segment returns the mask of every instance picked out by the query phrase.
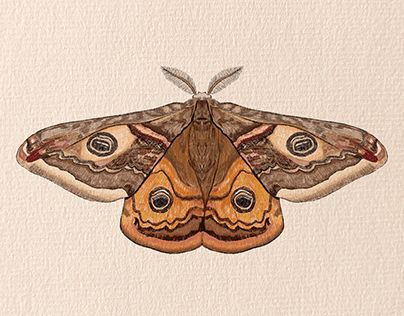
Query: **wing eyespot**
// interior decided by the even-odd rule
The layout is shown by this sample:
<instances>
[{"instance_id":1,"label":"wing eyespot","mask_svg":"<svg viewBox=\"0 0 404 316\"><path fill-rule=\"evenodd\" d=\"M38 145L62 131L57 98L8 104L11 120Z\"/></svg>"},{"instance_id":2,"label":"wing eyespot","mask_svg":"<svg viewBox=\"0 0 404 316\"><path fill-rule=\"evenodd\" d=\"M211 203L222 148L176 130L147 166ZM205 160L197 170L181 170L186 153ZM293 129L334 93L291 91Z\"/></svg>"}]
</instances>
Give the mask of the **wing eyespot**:
<instances>
[{"instance_id":1,"label":"wing eyespot","mask_svg":"<svg viewBox=\"0 0 404 316\"><path fill-rule=\"evenodd\" d=\"M117 140L112 134L104 132L99 132L90 137L87 143L87 148L89 152L97 156L102 157L108 156L112 154L117 150L118 146L118 142Z\"/></svg>"},{"instance_id":2,"label":"wing eyespot","mask_svg":"<svg viewBox=\"0 0 404 316\"><path fill-rule=\"evenodd\" d=\"M251 211L254 207L256 199L255 196L254 192L250 189L246 187L241 187L236 190L233 194L231 200L233 206L236 211L240 213L246 213Z\"/></svg>"},{"instance_id":3,"label":"wing eyespot","mask_svg":"<svg viewBox=\"0 0 404 316\"><path fill-rule=\"evenodd\" d=\"M309 155L316 151L316 150L318 146L317 142L314 137L307 133L303 132L299 132L292 134L288 139L286 143L287 148L290 153L296 156L304 157Z\"/></svg>"},{"instance_id":4,"label":"wing eyespot","mask_svg":"<svg viewBox=\"0 0 404 316\"><path fill-rule=\"evenodd\" d=\"M149 196L149 204L151 209L155 212L159 213L163 213L167 212L170 208L172 204L173 200L171 193L166 189L162 187L158 187L152 191L151 192Z\"/></svg>"}]
</instances>

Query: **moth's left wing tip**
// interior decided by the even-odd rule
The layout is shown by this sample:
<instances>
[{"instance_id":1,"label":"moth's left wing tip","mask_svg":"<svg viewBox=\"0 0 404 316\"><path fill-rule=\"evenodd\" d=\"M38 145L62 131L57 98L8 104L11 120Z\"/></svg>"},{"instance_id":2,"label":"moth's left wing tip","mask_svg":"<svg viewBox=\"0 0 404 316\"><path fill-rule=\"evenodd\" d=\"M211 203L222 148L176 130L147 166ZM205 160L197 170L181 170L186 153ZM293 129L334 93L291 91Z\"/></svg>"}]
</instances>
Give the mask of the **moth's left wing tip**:
<instances>
[{"instance_id":1,"label":"moth's left wing tip","mask_svg":"<svg viewBox=\"0 0 404 316\"><path fill-rule=\"evenodd\" d=\"M79 181L70 173L55 166L50 165L46 162L47 156L46 149L50 147L49 142L42 143L36 134L34 134L21 144L16 154L16 160L22 167L35 174L45 178L57 184L70 192L88 200L103 202L110 202L125 198L128 196L126 191L121 188L113 188L115 189L93 187L81 181ZM66 145L59 144L60 148L62 148ZM55 142L52 147L55 151ZM33 141L37 139L37 143Z\"/></svg>"}]
</instances>

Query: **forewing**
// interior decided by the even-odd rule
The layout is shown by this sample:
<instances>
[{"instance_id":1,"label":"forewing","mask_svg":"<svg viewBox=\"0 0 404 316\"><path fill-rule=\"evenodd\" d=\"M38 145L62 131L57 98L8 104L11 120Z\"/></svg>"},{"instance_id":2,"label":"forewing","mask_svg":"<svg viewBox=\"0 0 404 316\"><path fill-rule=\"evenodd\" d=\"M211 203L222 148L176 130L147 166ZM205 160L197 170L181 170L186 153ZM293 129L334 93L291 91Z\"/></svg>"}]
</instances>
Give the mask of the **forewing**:
<instances>
[{"instance_id":1,"label":"forewing","mask_svg":"<svg viewBox=\"0 0 404 316\"><path fill-rule=\"evenodd\" d=\"M317 199L330 193L358 178L372 172L382 166L387 161L387 153L384 147L374 136L363 130L346 124L289 116L249 109L230 103L224 103L212 102L212 114L214 122L231 141L237 150L269 192L274 196L297 202Z\"/></svg>"},{"instance_id":2,"label":"forewing","mask_svg":"<svg viewBox=\"0 0 404 316\"><path fill-rule=\"evenodd\" d=\"M185 103L174 103L150 110L121 115L64 123L46 128L30 136L20 147L17 153L17 161L25 168L52 181L66 189L86 199L101 201L112 201L132 195L139 187L165 153L172 142L186 127L190 123L192 115L192 105L190 101Z\"/></svg>"}]
</instances>

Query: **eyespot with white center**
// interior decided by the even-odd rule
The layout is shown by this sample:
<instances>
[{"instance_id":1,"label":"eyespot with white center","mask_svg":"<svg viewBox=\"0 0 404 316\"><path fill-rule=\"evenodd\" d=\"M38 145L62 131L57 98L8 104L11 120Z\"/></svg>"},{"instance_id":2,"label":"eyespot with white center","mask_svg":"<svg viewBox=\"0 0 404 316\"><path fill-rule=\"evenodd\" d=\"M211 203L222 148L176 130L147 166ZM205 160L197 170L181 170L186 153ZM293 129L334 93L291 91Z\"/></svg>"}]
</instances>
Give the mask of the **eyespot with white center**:
<instances>
[{"instance_id":1,"label":"eyespot with white center","mask_svg":"<svg viewBox=\"0 0 404 316\"><path fill-rule=\"evenodd\" d=\"M151 208L154 212L163 213L167 212L171 206L173 201L173 199L171 193L166 189L162 187L158 187L151 192L149 196L149 204Z\"/></svg>"},{"instance_id":2,"label":"eyespot with white center","mask_svg":"<svg viewBox=\"0 0 404 316\"><path fill-rule=\"evenodd\" d=\"M112 134L104 132L99 132L90 137L87 143L87 148L89 152L97 156L102 157L108 156L112 154L117 150L118 146L118 142L117 140Z\"/></svg>"},{"instance_id":3,"label":"eyespot with white center","mask_svg":"<svg viewBox=\"0 0 404 316\"><path fill-rule=\"evenodd\" d=\"M286 143L287 148L290 153L296 156L303 157L307 156L315 152L317 148L317 143L314 137L307 133L303 132L298 132L293 134L288 138L288 139Z\"/></svg>"},{"instance_id":4,"label":"eyespot with white center","mask_svg":"<svg viewBox=\"0 0 404 316\"><path fill-rule=\"evenodd\" d=\"M250 212L254 207L256 199L255 196L254 192L250 189L246 187L241 187L236 190L233 194L231 200L232 204L234 208L237 212L242 213Z\"/></svg>"}]
</instances>

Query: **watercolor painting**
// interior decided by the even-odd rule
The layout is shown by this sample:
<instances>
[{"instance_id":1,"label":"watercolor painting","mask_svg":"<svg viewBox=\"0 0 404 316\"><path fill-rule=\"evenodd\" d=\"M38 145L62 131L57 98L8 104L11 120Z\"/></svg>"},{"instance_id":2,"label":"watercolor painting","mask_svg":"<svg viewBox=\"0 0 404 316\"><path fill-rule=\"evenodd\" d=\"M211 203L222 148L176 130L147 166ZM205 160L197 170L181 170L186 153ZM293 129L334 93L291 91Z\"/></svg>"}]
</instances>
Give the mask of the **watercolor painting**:
<instances>
[{"instance_id":1,"label":"watercolor painting","mask_svg":"<svg viewBox=\"0 0 404 316\"><path fill-rule=\"evenodd\" d=\"M121 230L131 240L137 244L168 253L185 252L202 246L218 252L237 253L267 244L280 235L284 226L280 199L296 202L315 200L327 195L358 178L375 171L387 161L387 153L384 147L374 136L359 128L340 123L284 115L250 109L231 103L217 101L211 97L236 80L242 71L242 67L225 69L212 78L206 92L198 92L192 78L181 70L169 67L161 67L167 79L193 96L188 101L171 103L155 109L121 115L64 123L43 129L30 136L20 147L16 155L19 164L30 171L48 179L79 196L89 200L105 202L125 199L121 220Z\"/></svg>"}]
</instances>

